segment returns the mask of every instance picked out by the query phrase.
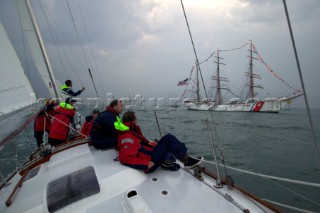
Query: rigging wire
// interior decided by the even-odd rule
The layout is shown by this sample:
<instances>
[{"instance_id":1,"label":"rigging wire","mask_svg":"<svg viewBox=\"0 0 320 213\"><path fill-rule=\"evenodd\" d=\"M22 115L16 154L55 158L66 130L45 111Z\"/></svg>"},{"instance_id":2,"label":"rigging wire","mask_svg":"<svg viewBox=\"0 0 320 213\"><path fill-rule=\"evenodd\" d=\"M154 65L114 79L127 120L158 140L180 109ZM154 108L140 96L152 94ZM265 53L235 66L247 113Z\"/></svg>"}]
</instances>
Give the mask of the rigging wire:
<instances>
[{"instance_id":1,"label":"rigging wire","mask_svg":"<svg viewBox=\"0 0 320 213\"><path fill-rule=\"evenodd\" d=\"M66 58L70 64L72 68L73 72L74 70L75 75L81 84L83 85L83 84L79 76L78 75L76 70L74 66L69 57L68 53L64 47L65 46L61 45L62 50L65 52ZM58 24L55 21L53 17L50 13L46 6L44 4L43 6L48 14L50 15L51 19L55 24L56 25L58 30L60 29ZM79 59L77 53L71 48L70 48L73 53L74 51L74 54L73 54L82 66L82 60ZM59 41L59 37L55 31L53 30L54 33L57 38L58 42ZM64 33L60 30L60 35L62 35L65 40L68 40L64 37ZM86 90L84 90L84 93L88 98L89 96ZM62 44L61 40L60 43ZM52 29L54 29L53 26Z\"/></svg>"},{"instance_id":2,"label":"rigging wire","mask_svg":"<svg viewBox=\"0 0 320 213\"><path fill-rule=\"evenodd\" d=\"M49 20L45 12L44 11L41 1L39 4L45 18L48 25L48 28L53 41L54 45L56 48L57 54L58 52L59 59L61 63L63 69L67 79L71 79L70 78L67 72L66 71L65 67L62 60L61 56L58 50L58 48L56 44L56 42L54 38L52 30L53 28L49 21Z\"/></svg>"},{"instance_id":3,"label":"rigging wire","mask_svg":"<svg viewBox=\"0 0 320 213\"><path fill-rule=\"evenodd\" d=\"M20 13L20 9L19 5L18 0L15 1L17 6L16 7L18 8L19 22L20 28L22 33L23 49L24 55L26 66L25 74L26 73L28 77L28 79L30 79L29 72L28 73L29 69L29 66L27 58L26 48L24 35L24 31L22 27L21 17Z\"/></svg>"},{"instance_id":4,"label":"rigging wire","mask_svg":"<svg viewBox=\"0 0 320 213\"><path fill-rule=\"evenodd\" d=\"M193 39L190 28L187 18L185 10L183 3L183 0L181 0L181 4L183 11L184 15L188 30L192 45L196 60L197 66L198 67L202 82L202 83L207 100L208 98L208 97L206 89L203 78L200 66L199 65L198 57L196 51L195 46L193 40ZM216 125L214 120L212 111L211 110L209 111L211 118L211 119L213 123L214 131L218 145L220 152L220 156L223 163L224 166L225 164L224 159L223 152L222 148L220 144L218 134L216 129Z\"/></svg>"},{"instance_id":5,"label":"rigging wire","mask_svg":"<svg viewBox=\"0 0 320 213\"><path fill-rule=\"evenodd\" d=\"M273 80L269 75L264 75L263 76L264 72L260 70L258 66L254 65L253 66L254 70L256 71L267 84L265 84L272 88L269 88L270 93L272 91L273 91L279 96L280 94L280 97L285 97L285 95L283 93L284 89L277 84ZM269 94L269 93L264 87L261 91L261 93L265 92L265 95Z\"/></svg>"},{"instance_id":6,"label":"rigging wire","mask_svg":"<svg viewBox=\"0 0 320 213\"><path fill-rule=\"evenodd\" d=\"M320 169L320 154L318 149L316 137L312 119L311 116L309 105L305 88L302 74L299 60L295 43L293 35L292 29L288 12L286 2L286 0L283 0L284 7L288 24L291 39L294 51L296 63L297 63L298 71L302 87L303 92L304 94L304 98L307 109L308 116L309 122L311 129L313 137L314 145L316 151L316 155L318 160L318 165Z\"/></svg>"},{"instance_id":7,"label":"rigging wire","mask_svg":"<svg viewBox=\"0 0 320 213\"><path fill-rule=\"evenodd\" d=\"M93 57L95 67L99 77L99 82L100 80L101 87L104 93L104 95L108 94L106 93L102 83L100 74L96 60L93 50L87 29L87 28L85 24L83 16L81 7L80 6L79 1L77 1L80 12L80 13L82 20L85 30L87 38L88 39L91 52L91 53Z\"/></svg>"},{"instance_id":8,"label":"rigging wire","mask_svg":"<svg viewBox=\"0 0 320 213\"><path fill-rule=\"evenodd\" d=\"M89 68L89 63L87 57L85 53L84 48L81 42L78 30L76 26L74 18L72 14L68 0L66 0L67 5L72 21L72 22L74 26L78 41L81 47L82 52L84 57L87 68ZM99 96L98 97L99 99Z\"/></svg>"}]
</instances>

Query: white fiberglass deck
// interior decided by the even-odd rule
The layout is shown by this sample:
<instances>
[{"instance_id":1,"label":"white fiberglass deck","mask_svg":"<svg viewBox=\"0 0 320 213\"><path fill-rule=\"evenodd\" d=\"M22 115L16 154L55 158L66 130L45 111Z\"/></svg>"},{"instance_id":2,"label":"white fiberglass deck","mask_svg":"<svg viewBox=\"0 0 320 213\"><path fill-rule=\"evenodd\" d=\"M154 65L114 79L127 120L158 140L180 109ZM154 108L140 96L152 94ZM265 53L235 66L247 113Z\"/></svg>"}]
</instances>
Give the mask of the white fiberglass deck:
<instances>
[{"instance_id":1,"label":"white fiberglass deck","mask_svg":"<svg viewBox=\"0 0 320 213\"><path fill-rule=\"evenodd\" d=\"M87 167L93 166L100 188L100 192L61 208L58 212L85 212L89 213L106 212L168 212L172 213L179 212L243 212L243 209L247 209L251 212L264 212L260 207L238 191L225 186L221 189L213 189L197 179L187 172L182 169L176 172L167 171L160 168L153 173L149 174L123 166L117 161L112 160L117 157L117 152L113 150L101 151L84 144L64 151L52 156L49 162L42 164L38 173L36 176L24 182L22 186L16 194L10 207L6 207L4 203L21 176L18 175L10 180L10 185L1 189L0 194L1 207L0 212L7 213L28 212L32 213L41 212L48 212L47 201L47 185L58 178ZM224 196L227 192L237 204L229 202ZM136 191L137 195L128 198L127 193L131 191ZM213 185L213 182L204 176L206 181Z\"/></svg>"}]
</instances>

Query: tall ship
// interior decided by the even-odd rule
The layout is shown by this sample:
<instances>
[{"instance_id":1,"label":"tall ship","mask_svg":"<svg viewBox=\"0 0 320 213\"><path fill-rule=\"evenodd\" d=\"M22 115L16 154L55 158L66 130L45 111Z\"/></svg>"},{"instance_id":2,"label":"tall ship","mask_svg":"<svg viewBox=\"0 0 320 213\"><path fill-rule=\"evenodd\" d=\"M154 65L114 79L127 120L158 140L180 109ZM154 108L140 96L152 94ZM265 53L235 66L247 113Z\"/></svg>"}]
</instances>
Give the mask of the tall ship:
<instances>
[{"instance_id":1,"label":"tall ship","mask_svg":"<svg viewBox=\"0 0 320 213\"><path fill-rule=\"evenodd\" d=\"M217 51L217 62L216 60L217 68L216 75L211 77L215 82L215 87L214 85L215 93L214 98L213 98L215 105L212 110L216 111L253 112L264 112L277 113L286 107L284 105L294 99L304 94L300 91L292 95L285 97L272 97L260 98L257 91L263 89L263 86L257 83L257 80L262 80L261 75L254 72L253 67L253 60L259 60L252 55L257 52L251 40L250 42L249 57L249 68L245 75L247 79L245 86L245 98L238 95L233 92L227 87L221 83L229 80L227 78L221 77L220 72L220 65L225 65L220 62L221 57L219 56L220 50ZM222 94L221 90L225 90L235 96L225 103Z\"/></svg>"}]
</instances>

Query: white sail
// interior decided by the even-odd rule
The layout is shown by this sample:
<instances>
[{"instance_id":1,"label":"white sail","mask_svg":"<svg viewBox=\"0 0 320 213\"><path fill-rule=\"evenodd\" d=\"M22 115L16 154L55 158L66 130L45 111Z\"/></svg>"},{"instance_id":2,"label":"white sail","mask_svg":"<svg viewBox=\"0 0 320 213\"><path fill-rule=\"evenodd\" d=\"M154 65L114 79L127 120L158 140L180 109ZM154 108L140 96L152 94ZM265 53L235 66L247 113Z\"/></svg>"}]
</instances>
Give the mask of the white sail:
<instances>
[{"instance_id":1,"label":"white sail","mask_svg":"<svg viewBox=\"0 0 320 213\"><path fill-rule=\"evenodd\" d=\"M30 105L35 102L35 95L30 83L25 74L19 59L4 29L0 21L0 72L1 76L0 81L0 115L3 115L25 107Z\"/></svg>"},{"instance_id":2,"label":"white sail","mask_svg":"<svg viewBox=\"0 0 320 213\"><path fill-rule=\"evenodd\" d=\"M22 29L24 38L26 42L27 47L30 51L31 55L30 59L32 59L36 68L42 79L46 87L41 89L46 89L49 94L49 97L41 97L44 98L49 98L58 97L59 95L55 93L54 88L55 84L53 74L50 78L51 69L50 61L45 61L45 57L47 57L46 52L44 48L40 46L42 42L40 33L37 38L37 30L36 32L37 23L33 23L32 20L31 15L28 10L28 4L27 6L28 1L24 0L18 0L18 10L20 13Z\"/></svg>"}]
</instances>

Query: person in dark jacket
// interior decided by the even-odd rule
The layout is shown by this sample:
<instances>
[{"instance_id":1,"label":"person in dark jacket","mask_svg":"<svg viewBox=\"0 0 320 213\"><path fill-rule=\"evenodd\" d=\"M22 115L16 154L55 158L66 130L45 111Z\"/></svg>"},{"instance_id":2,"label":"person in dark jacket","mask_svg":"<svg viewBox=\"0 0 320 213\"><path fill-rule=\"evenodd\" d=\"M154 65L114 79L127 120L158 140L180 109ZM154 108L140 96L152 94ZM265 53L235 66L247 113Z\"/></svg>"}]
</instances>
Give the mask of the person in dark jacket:
<instances>
[{"instance_id":1,"label":"person in dark jacket","mask_svg":"<svg viewBox=\"0 0 320 213\"><path fill-rule=\"evenodd\" d=\"M86 116L85 121L85 122L82 127L81 132L82 135L80 136L83 138L88 137L90 134L91 129L95 120L96 119L100 112L98 109L94 109L91 115L90 116Z\"/></svg>"},{"instance_id":2,"label":"person in dark jacket","mask_svg":"<svg viewBox=\"0 0 320 213\"><path fill-rule=\"evenodd\" d=\"M51 129L49 134L49 138L48 142L51 146L55 146L59 145L63 143L67 140L69 131L69 123L73 121L75 113L74 102L76 102L77 101L70 99L72 98L67 98L65 102L61 102L60 104L56 109L54 118Z\"/></svg>"},{"instance_id":3,"label":"person in dark jacket","mask_svg":"<svg viewBox=\"0 0 320 213\"><path fill-rule=\"evenodd\" d=\"M45 130L48 134L50 132L51 126L52 124L51 119L55 111L54 106L55 108L56 104L53 100L47 100L46 102L46 106L37 114L34 120L34 136L36 139L38 148L40 148L41 144L43 144L43 138L44 132Z\"/></svg>"},{"instance_id":4,"label":"person in dark jacket","mask_svg":"<svg viewBox=\"0 0 320 213\"><path fill-rule=\"evenodd\" d=\"M100 149L105 149L115 147L117 146L118 137L117 136L117 132L115 128L114 123L119 119L119 114L121 114L123 110L123 105L122 101L118 100L113 100L110 104L106 109L106 110L99 114L94 123L92 128L91 129L90 135L92 142L92 144L95 148Z\"/></svg>"},{"instance_id":5,"label":"person in dark jacket","mask_svg":"<svg viewBox=\"0 0 320 213\"><path fill-rule=\"evenodd\" d=\"M66 98L71 97L75 97L81 94L85 89L85 87L82 87L82 89L77 91L78 92L74 92L72 89L72 81L70 80L66 80L64 85L61 86L61 92L65 99Z\"/></svg>"},{"instance_id":6,"label":"person in dark jacket","mask_svg":"<svg viewBox=\"0 0 320 213\"><path fill-rule=\"evenodd\" d=\"M177 158L181 160L186 168L192 168L200 164L203 158L201 157L197 159L189 157L185 144L180 142L174 135L167 134L160 139L157 143L150 141L143 136L141 131L139 127L136 123L135 113L128 111L123 116L123 121L124 125L128 126L130 130L123 131L119 131L118 145L119 151L119 161L123 164L132 168L145 171L145 172L149 173L154 171L166 161L168 154L172 154ZM168 170L177 171L180 167L178 164L174 163L172 165L177 167L177 169L171 169L169 164Z\"/></svg>"}]
</instances>

